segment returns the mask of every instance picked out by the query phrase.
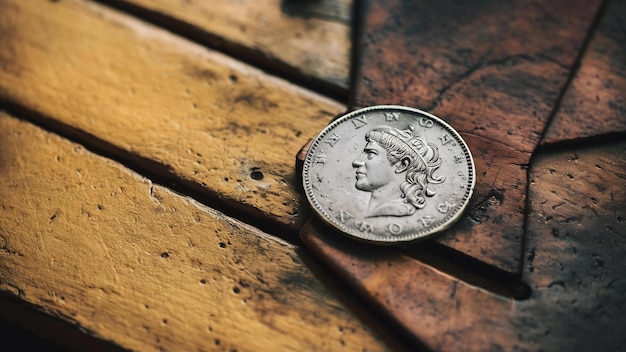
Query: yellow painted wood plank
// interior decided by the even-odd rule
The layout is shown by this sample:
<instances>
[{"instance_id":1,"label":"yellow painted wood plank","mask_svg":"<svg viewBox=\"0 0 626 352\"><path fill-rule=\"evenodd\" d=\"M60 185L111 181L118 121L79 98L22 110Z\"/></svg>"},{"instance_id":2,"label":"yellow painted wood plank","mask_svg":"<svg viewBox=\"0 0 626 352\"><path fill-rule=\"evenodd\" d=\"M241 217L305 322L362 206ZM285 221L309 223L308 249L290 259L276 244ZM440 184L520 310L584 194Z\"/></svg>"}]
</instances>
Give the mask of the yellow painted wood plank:
<instances>
[{"instance_id":1,"label":"yellow painted wood plank","mask_svg":"<svg viewBox=\"0 0 626 352\"><path fill-rule=\"evenodd\" d=\"M200 187L203 192L236 204L276 223L296 228L301 197L298 192L294 164L295 154L306 141L325 126L332 117L346 109L343 105L307 91L215 52L186 41L167 32L98 4L79 0L51 1L27 1L9 0L0 2L0 79L0 99L51 119L70 129L84 132L85 142L116 146L123 157L136 156L163 166L162 170Z\"/></svg>"},{"instance_id":2,"label":"yellow painted wood plank","mask_svg":"<svg viewBox=\"0 0 626 352\"><path fill-rule=\"evenodd\" d=\"M168 350L191 351L202 350L275 351L386 350L385 346L318 282L302 262L295 247L154 184L114 162L89 152L82 147L1 112L0 114L0 225L0 293L10 295L50 315L64 320L91 335L131 350Z\"/></svg>"},{"instance_id":3,"label":"yellow painted wood plank","mask_svg":"<svg viewBox=\"0 0 626 352\"><path fill-rule=\"evenodd\" d=\"M152 19L169 27L175 27L181 31L187 32L199 41L243 56L247 56L249 60L275 66L279 69L292 70L297 74L326 82L345 92L348 87L349 65L351 42L351 26L352 0L287 1L281 0L199 1L159 0L116 0L105 1Z\"/></svg>"}]
</instances>

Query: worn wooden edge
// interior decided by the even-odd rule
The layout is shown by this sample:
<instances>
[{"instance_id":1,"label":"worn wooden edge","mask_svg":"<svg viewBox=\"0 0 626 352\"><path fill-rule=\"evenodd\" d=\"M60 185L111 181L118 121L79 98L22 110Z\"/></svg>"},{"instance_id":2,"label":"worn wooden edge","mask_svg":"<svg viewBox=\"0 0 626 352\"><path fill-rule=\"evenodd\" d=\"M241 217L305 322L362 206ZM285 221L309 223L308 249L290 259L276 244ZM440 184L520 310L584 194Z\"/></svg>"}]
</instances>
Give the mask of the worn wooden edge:
<instances>
[{"instance_id":1,"label":"worn wooden edge","mask_svg":"<svg viewBox=\"0 0 626 352\"><path fill-rule=\"evenodd\" d=\"M597 24L594 28L576 71L546 132L541 142L543 147L555 144L562 144L571 145L587 143L587 139L600 139L626 133L626 98L624 93L626 89L626 37L619 34L626 17L626 7L622 1L610 0L605 2L604 8Z\"/></svg>"},{"instance_id":2,"label":"worn wooden edge","mask_svg":"<svg viewBox=\"0 0 626 352\"><path fill-rule=\"evenodd\" d=\"M324 226L316 221L311 221L302 231L303 242L328 265L376 310L384 313L393 325L409 336L415 350L457 351L462 350L489 350L498 347L504 348L503 339L493 339L473 333L493 324L484 325L480 316L475 313L478 305L489 306L489 320L498 317L506 322L507 312L507 301L486 291L467 284L420 261L405 255L395 249L356 244L339 239L332 232L324 231ZM475 297L469 301L462 301L461 297L468 294ZM494 298L498 305L492 305ZM512 332L508 329L507 336Z\"/></svg>"},{"instance_id":3,"label":"worn wooden edge","mask_svg":"<svg viewBox=\"0 0 626 352\"><path fill-rule=\"evenodd\" d=\"M267 231L274 225L287 239L300 225L301 197L298 191L292 156L309 136L322 129L327 122L345 108L342 104L299 87L218 53L199 46L119 12L92 2L73 0L60 2L46 2L36 6L27 2L3 2L0 23L6 35L0 54L1 69L0 100L35 121L84 143L103 150L129 165L135 163L143 170L163 175L163 182L181 184L193 194L226 207L232 216L243 211Z\"/></svg>"},{"instance_id":4,"label":"worn wooden edge","mask_svg":"<svg viewBox=\"0 0 626 352\"><path fill-rule=\"evenodd\" d=\"M529 211L523 276L533 289L532 299L528 301L524 316L516 326L521 329L523 338L529 341L547 341L545 349L608 350L622 350L626 345L626 337L621 333L626 327L623 298L626 293L626 283L622 278L626 264L622 259L626 253L626 211L623 206L626 202L626 194L623 190L625 176L623 171L626 166L626 146L624 139L614 140L609 139L591 144L583 143L563 149L538 153L531 166L529 193ZM529 322L532 328L524 330Z\"/></svg>"},{"instance_id":5,"label":"worn wooden edge","mask_svg":"<svg viewBox=\"0 0 626 352\"><path fill-rule=\"evenodd\" d=\"M319 282L300 259L295 247L159 186L111 161L90 153L77 145L3 113L0 119L2 126L0 170L6 181L1 188L0 215L3 219L0 229L0 291L24 304L96 338L130 350L214 347L220 349L257 350L261 348L283 349L310 346L324 350L342 348L362 349L367 346L382 350L388 349L375 333L364 325Z\"/></svg>"},{"instance_id":6,"label":"worn wooden edge","mask_svg":"<svg viewBox=\"0 0 626 352\"><path fill-rule=\"evenodd\" d=\"M375 308L384 312L414 338L417 346L425 345L428 349L442 351L529 350L621 350L626 344L626 337L621 333L626 326L626 316L622 302L626 289L626 281L621 279L625 264L621 259L626 252L626 212L623 207L626 197L621 190L624 178L623 169L626 165L626 144L622 141L610 141L593 146L579 146L566 151L543 153L532 162L529 196L530 212L522 280L530 289L521 300L505 296L493 289L461 277L453 277L427 262L406 256L394 249L358 244L330 232L320 223L311 222L302 230L303 242Z\"/></svg>"},{"instance_id":7,"label":"worn wooden edge","mask_svg":"<svg viewBox=\"0 0 626 352\"><path fill-rule=\"evenodd\" d=\"M466 261L472 258L496 270L499 277L514 277L520 275L522 263L524 217L518 216L523 213L527 185L518 182L504 194L510 178L521 179L526 177L530 154L518 151L505 144L493 142L476 135L462 133L470 148L481 153L482 158L475 160L476 174L481 181L475 187L472 202L459 221L449 228L431 238L441 253L461 261ZM301 174L304 160L313 140L309 140L296 155L296 171ZM419 240L403 246L419 248L421 244ZM491 172L494 163L500 163L501 167L495 173ZM485 236L494 240L488 243L489 249L483 241ZM483 223L489 224L489 233L485 233ZM496 241L504 237L507 241ZM502 215L503 213L516 215Z\"/></svg>"},{"instance_id":8,"label":"worn wooden edge","mask_svg":"<svg viewBox=\"0 0 626 352\"><path fill-rule=\"evenodd\" d=\"M50 131L64 138L79 144L94 153L116 161L125 167L149 179L155 184L171 189L178 193L192 198L205 206L215 209L232 218L241 219L245 218L245 222L265 232L270 233L295 244L299 244L297 232L300 225L286 224L267 217L266 213L256 207L230 199L222 194L185 177L171 168L170 166L128 151L97 136L25 107L18 105L11 101L4 101L0 96L0 108L14 116L22 116L24 120L45 130ZM297 205L297 214L306 219L310 214L310 208L303 205ZM295 185L301 181L299 177L289 181Z\"/></svg>"},{"instance_id":9,"label":"worn wooden edge","mask_svg":"<svg viewBox=\"0 0 626 352\"><path fill-rule=\"evenodd\" d=\"M343 101L347 100L350 60L351 40L352 0L326 0L313 2L285 1L258 2L254 1L212 4L201 2L190 2L182 5L175 1L166 0L156 1L130 0L97 0L103 3L156 24L203 45L214 48L247 63L273 73L302 86ZM320 50L319 43L324 43L324 49Z\"/></svg>"},{"instance_id":10,"label":"worn wooden edge","mask_svg":"<svg viewBox=\"0 0 626 352\"><path fill-rule=\"evenodd\" d=\"M475 241L450 242L454 248L511 273L520 273L525 211L528 157L535 149L568 82L568 78L587 39L587 32L592 26L601 4L598 0L579 2L574 5L566 1L553 1L536 6L513 1L467 5L464 1L423 2L379 1L371 0L361 3L361 21L357 48L357 65L351 101L358 106L386 103L417 107L441 117L463 135L482 140L471 147L475 161L488 166L477 178L477 189L489 190L472 201L471 209L488 208L490 220L470 225L471 238L481 237ZM519 154L518 160L491 158L495 153L482 154L501 143ZM567 14L559 18L546 18L545 11ZM502 162L509 170L500 176ZM494 179L500 184L495 188L490 181Z\"/></svg>"},{"instance_id":11,"label":"worn wooden edge","mask_svg":"<svg viewBox=\"0 0 626 352\"><path fill-rule=\"evenodd\" d=\"M329 291L333 293L334 297L344 305L365 325L375 333L392 351L401 352L415 352L416 342L414 338L403 330L403 327L388 318L386 312L371 308L371 304L355 291L353 286L347 281L337 277L336 272L307 247L303 246L299 246L297 250L299 257L311 272ZM418 341L416 346L423 346ZM303 228L304 230L308 225L308 221Z\"/></svg>"}]
</instances>

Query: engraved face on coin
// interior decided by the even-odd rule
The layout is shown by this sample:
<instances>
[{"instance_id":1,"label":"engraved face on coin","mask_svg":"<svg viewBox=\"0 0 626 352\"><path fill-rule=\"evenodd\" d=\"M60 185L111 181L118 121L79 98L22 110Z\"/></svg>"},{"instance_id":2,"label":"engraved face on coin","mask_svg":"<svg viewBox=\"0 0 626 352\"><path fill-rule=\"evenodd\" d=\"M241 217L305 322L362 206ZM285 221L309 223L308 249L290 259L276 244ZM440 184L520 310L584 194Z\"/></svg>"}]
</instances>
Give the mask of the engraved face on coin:
<instances>
[{"instance_id":1,"label":"engraved face on coin","mask_svg":"<svg viewBox=\"0 0 626 352\"><path fill-rule=\"evenodd\" d=\"M413 108L389 105L379 105L356 110L342 116L325 128L312 143L305 158L303 169L303 183L306 195L312 207L319 217L340 231L359 239L382 243L406 242L423 238L446 229L459 218L469 202L475 183L475 174L473 160L467 145L455 130L436 116Z\"/></svg>"}]
</instances>

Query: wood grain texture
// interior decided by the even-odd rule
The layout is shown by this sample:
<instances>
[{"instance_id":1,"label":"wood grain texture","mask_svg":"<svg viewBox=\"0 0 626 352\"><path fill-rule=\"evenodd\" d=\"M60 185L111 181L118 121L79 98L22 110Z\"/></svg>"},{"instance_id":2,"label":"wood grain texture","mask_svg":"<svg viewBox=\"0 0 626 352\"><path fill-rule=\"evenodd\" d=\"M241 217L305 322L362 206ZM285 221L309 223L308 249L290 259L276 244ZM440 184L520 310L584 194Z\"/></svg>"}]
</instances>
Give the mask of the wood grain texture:
<instances>
[{"instance_id":1,"label":"wood grain texture","mask_svg":"<svg viewBox=\"0 0 626 352\"><path fill-rule=\"evenodd\" d=\"M484 1L468 3L454 0L434 2L378 1L364 1L362 36L358 45L358 70L352 106L393 103L421 108L441 117L455 128L466 139L478 166L476 192L470 205L471 211L453 228L437 239L440 243L512 274L520 273L525 200L527 186L526 167L566 83L600 5L600 1Z\"/></svg>"},{"instance_id":2,"label":"wood grain texture","mask_svg":"<svg viewBox=\"0 0 626 352\"><path fill-rule=\"evenodd\" d=\"M573 147L561 152L540 155L532 167L529 190L530 208L523 278L533 287L533 295L524 310L524 316L516 321L515 327L521 332L520 338L529 341L544 341L545 350L616 351L626 349L626 308L623 303L626 292L626 282L623 278L626 263L623 259L626 254L626 195L623 188L626 183L626 142Z\"/></svg>"},{"instance_id":3,"label":"wood grain texture","mask_svg":"<svg viewBox=\"0 0 626 352\"><path fill-rule=\"evenodd\" d=\"M371 307L385 313L391 321L413 338L414 349L429 351L477 351L529 349L529 345L519 342L515 337L516 333L508 323L511 303L487 291L479 289L392 249L365 245L339 239L314 218L303 228L302 235L304 242L363 297L370 302Z\"/></svg>"},{"instance_id":4,"label":"wood grain texture","mask_svg":"<svg viewBox=\"0 0 626 352\"><path fill-rule=\"evenodd\" d=\"M337 92L345 96L347 92L350 63L352 0L329 0L311 1L277 0L255 0L210 2L194 0L187 1L167 0L148 1L144 0L101 0L103 2L137 14L154 22L190 36L200 43L214 47L259 66L280 72L305 84L309 82L319 86L327 92Z\"/></svg>"},{"instance_id":5,"label":"wood grain texture","mask_svg":"<svg viewBox=\"0 0 626 352\"><path fill-rule=\"evenodd\" d=\"M106 149L116 158L190 185L195 193L208 195L246 213L246 217L263 219L286 234L297 229L300 196L297 192L293 156L309 136L322 129L331 117L344 110L344 106L283 81L217 53L187 42L164 31L94 3L70 0L58 2L4 1L0 3L0 31L4 34L0 46L0 100L18 107L35 118L86 143Z\"/></svg>"},{"instance_id":6,"label":"wood grain texture","mask_svg":"<svg viewBox=\"0 0 626 352\"><path fill-rule=\"evenodd\" d=\"M526 300L515 300L486 290L452 276L392 249L358 244L338 238L317 221L311 221L301 234L307 244L376 308L384 312L414 337L415 348L442 351L572 351L621 351L626 345L626 337L622 334L626 326L623 298L626 293L626 281L622 279L626 264L621 258L626 254L626 195L623 191L626 163L626 142L617 144L583 148L540 156L532 166L530 192L530 212L523 280L532 291Z\"/></svg>"},{"instance_id":7,"label":"wood grain texture","mask_svg":"<svg viewBox=\"0 0 626 352\"><path fill-rule=\"evenodd\" d=\"M220 213L154 184L114 162L90 153L80 146L2 113L0 119L0 174L3 180L0 189L0 291L51 316L62 320L90 335L130 350L229 350L248 351L271 350L387 350L386 346L327 290L304 265L294 247Z\"/></svg>"},{"instance_id":8,"label":"wood grain texture","mask_svg":"<svg viewBox=\"0 0 626 352\"><path fill-rule=\"evenodd\" d=\"M626 131L626 31L624 27L626 20L626 3L618 0L609 0L596 30L595 30L575 76L562 101L558 111L550 125L542 141L543 145L565 141L575 141L583 138L600 136L607 134L622 133Z\"/></svg>"}]
</instances>

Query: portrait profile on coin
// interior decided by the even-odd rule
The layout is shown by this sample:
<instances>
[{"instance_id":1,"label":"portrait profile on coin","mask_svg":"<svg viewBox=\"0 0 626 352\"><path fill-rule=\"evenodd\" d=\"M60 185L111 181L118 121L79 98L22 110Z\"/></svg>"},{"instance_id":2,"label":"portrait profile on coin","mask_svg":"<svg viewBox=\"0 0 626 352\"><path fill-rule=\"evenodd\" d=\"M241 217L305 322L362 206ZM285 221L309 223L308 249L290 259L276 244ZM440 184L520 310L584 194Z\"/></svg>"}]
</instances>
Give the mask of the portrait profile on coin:
<instances>
[{"instance_id":1,"label":"portrait profile on coin","mask_svg":"<svg viewBox=\"0 0 626 352\"><path fill-rule=\"evenodd\" d=\"M445 176L436 174L442 162L437 147L433 144L427 143L425 139L417 134L414 127L410 125L404 130L388 126L379 126L368 131L365 135L365 145L362 152L352 163L356 173L355 189L371 193L367 212L364 218L385 217L403 217L415 214L417 210L424 208L428 197L434 196L436 192L430 186L434 184L442 184L445 180Z\"/></svg>"},{"instance_id":2,"label":"portrait profile on coin","mask_svg":"<svg viewBox=\"0 0 626 352\"><path fill-rule=\"evenodd\" d=\"M422 110L396 105L377 105L350 111L335 119L316 136L303 156L302 181L307 199L317 217L338 232L357 239L380 244L403 243L421 239L442 232L459 220L470 202L476 181L473 159L468 147L459 133L441 118Z\"/></svg>"}]
</instances>

